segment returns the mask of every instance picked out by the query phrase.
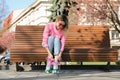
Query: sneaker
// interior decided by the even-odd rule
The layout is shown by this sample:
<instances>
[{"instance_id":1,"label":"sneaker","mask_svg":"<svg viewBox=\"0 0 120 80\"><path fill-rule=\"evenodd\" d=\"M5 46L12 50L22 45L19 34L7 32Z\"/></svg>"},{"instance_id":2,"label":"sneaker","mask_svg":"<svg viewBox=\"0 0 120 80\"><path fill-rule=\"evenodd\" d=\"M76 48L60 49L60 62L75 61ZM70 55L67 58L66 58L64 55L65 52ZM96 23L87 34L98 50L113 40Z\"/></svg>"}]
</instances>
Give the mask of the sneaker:
<instances>
[{"instance_id":1,"label":"sneaker","mask_svg":"<svg viewBox=\"0 0 120 80\"><path fill-rule=\"evenodd\" d=\"M45 70L46 73L52 73L52 72L51 68L50 70Z\"/></svg>"},{"instance_id":2,"label":"sneaker","mask_svg":"<svg viewBox=\"0 0 120 80\"><path fill-rule=\"evenodd\" d=\"M55 74L59 74L60 73L58 69L55 69L51 71L53 72L51 73Z\"/></svg>"}]
</instances>

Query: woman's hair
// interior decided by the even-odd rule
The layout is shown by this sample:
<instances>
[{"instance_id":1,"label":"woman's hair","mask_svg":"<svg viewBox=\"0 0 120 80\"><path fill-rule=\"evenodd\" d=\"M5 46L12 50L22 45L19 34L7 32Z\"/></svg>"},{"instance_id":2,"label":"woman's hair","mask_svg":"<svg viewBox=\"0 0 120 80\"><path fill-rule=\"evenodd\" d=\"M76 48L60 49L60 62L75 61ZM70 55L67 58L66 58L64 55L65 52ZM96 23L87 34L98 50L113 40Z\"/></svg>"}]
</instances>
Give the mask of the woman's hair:
<instances>
[{"instance_id":1,"label":"woman's hair","mask_svg":"<svg viewBox=\"0 0 120 80\"><path fill-rule=\"evenodd\" d=\"M61 21L65 22L65 24L63 28L65 30L69 29L68 28L68 19L66 15L61 15L56 17L56 23L57 21Z\"/></svg>"}]
</instances>

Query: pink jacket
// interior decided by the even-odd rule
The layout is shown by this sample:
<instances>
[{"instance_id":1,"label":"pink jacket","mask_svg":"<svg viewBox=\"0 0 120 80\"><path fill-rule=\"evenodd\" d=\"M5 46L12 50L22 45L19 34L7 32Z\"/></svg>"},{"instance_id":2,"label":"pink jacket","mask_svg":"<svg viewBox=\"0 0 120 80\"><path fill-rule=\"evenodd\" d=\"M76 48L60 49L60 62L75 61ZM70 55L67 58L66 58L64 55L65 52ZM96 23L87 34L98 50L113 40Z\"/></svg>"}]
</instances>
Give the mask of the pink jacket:
<instances>
[{"instance_id":1,"label":"pink jacket","mask_svg":"<svg viewBox=\"0 0 120 80\"><path fill-rule=\"evenodd\" d=\"M43 40L45 48L47 45L48 47L48 42L47 44L48 40L48 36L53 36L60 39L61 41L61 47L60 51L63 51L64 49L65 42L66 38L64 34L64 31L62 30L57 30L56 27L56 23L54 22L50 22L52 23L48 23L45 27L43 34Z\"/></svg>"}]
</instances>

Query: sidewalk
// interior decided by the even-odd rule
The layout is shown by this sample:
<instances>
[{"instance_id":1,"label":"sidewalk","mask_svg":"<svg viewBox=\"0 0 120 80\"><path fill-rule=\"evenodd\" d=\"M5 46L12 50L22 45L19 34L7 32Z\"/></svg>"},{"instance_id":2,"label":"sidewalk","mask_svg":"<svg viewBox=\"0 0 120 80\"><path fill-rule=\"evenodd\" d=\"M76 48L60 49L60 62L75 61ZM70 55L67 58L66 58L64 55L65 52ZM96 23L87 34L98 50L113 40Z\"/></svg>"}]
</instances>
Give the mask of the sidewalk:
<instances>
[{"instance_id":1,"label":"sidewalk","mask_svg":"<svg viewBox=\"0 0 120 80\"><path fill-rule=\"evenodd\" d=\"M7 67L6 67L2 65L0 65L0 80L88 80L86 79L93 80L120 80L120 71L119 69L115 70L111 70L111 72L105 72L101 70L97 69L99 70L95 69L96 70L91 69L93 70L88 69L87 71L87 69L81 70L61 70L61 73L59 75L53 74L47 74L43 71L45 70L31 70L29 66L23 66L25 67L25 71L21 72L16 72L15 69L15 65L11 65Z\"/></svg>"}]
</instances>

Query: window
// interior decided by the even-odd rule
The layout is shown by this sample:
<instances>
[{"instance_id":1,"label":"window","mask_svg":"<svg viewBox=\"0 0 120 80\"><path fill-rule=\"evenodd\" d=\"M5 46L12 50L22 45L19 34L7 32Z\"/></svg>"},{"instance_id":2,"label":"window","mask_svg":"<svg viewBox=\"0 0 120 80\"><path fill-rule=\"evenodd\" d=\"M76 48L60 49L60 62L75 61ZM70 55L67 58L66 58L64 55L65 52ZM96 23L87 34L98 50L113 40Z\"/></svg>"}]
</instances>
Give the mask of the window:
<instances>
[{"instance_id":1,"label":"window","mask_svg":"<svg viewBox=\"0 0 120 80\"><path fill-rule=\"evenodd\" d=\"M112 30L112 39L114 40L119 39L119 34L116 30Z\"/></svg>"}]
</instances>

